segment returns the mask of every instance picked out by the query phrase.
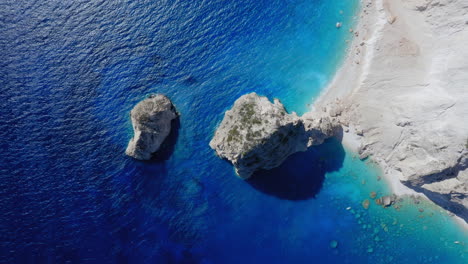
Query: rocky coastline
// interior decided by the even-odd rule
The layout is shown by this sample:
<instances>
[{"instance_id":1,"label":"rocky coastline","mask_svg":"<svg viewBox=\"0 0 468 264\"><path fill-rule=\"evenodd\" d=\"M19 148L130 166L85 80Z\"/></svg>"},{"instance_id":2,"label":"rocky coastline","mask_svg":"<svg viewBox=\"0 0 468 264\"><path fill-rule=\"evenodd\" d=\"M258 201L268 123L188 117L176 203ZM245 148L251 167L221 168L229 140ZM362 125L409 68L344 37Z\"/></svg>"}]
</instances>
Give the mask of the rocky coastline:
<instances>
[{"instance_id":1,"label":"rocky coastline","mask_svg":"<svg viewBox=\"0 0 468 264\"><path fill-rule=\"evenodd\" d=\"M468 222L468 154L467 137L468 95L466 91L468 66L468 52L464 45L468 40L468 6L466 1L458 0L443 2L428 0L380 0L374 1L362 0L358 26L353 28L343 24L339 30L349 30L351 41L346 60L333 81L316 103L315 108L339 109L340 115L336 117L343 126L343 143L358 153L361 158L368 157L379 164L396 194L419 193Z\"/></svg>"}]
</instances>

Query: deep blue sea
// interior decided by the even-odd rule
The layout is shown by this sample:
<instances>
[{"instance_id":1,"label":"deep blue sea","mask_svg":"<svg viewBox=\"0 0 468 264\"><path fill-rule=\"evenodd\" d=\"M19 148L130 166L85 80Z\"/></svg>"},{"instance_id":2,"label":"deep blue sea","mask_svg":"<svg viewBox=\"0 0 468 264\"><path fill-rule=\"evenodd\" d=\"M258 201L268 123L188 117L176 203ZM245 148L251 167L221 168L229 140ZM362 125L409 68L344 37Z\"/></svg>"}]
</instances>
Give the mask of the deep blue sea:
<instances>
[{"instance_id":1,"label":"deep blue sea","mask_svg":"<svg viewBox=\"0 0 468 264\"><path fill-rule=\"evenodd\" d=\"M399 208L381 208L371 201L368 211L361 204L373 190L379 195L391 194L386 183L380 178L381 172L368 161L361 161L334 140L291 157L279 168L257 173L251 180L243 181L236 177L231 165L215 156L208 144L224 113L240 95L253 91L271 98L279 98L291 112L304 113L333 76L346 51L346 40L351 38L347 29L357 23L354 18L359 8L359 0L196 0L154 1L70 0L0 0L0 222L0 262L7 263L468 263L468 232L459 227L448 214L428 201L415 202L408 197L400 201ZM140 162L126 156L124 150L133 133L128 113L134 105L151 93L164 93L172 99L181 116L162 151L151 162ZM334 28L337 21L343 22L343 29Z\"/></svg>"}]
</instances>

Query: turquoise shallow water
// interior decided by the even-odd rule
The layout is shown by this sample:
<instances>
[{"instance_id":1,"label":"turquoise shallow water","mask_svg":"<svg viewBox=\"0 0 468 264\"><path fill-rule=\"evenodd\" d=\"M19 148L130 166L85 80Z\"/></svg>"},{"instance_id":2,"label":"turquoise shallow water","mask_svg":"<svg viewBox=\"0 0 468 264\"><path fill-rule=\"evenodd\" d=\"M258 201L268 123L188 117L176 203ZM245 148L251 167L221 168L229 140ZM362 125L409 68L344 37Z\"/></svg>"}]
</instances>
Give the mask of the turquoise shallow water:
<instances>
[{"instance_id":1,"label":"turquoise shallow water","mask_svg":"<svg viewBox=\"0 0 468 264\"><path fill-rule=\"evenodd\" d=\"M0 231L0 262L11 263L359 263L465 263L467 236L447 215L429 203L414 204L410 199L402 200L400 209L378 207L372 200L367 211L360 205L374 190L380 195L389 194L386 184L377 180L380 173L348 152L335 140L293 156L278 169L258 173L250 181L243 181L235 176L231 165L215 156L208 143L225 112L240 95L254 91L270 98L279 97L289 110L303 113L331 79L345 52L349 32L335 29L336 21L342 21L345 29L352 24L357 1L292 0L288 1L100 1L0 1L0 113ZM167 93L181 114L180 123L161 154L153 162L138 162L124 155L125 146L132 135L129 110L149 93ZM336 240L336 249L329 245Z\"/></svg>"},{"instance_id":2,"label":"turquoise shallow water","mask_svg":"<svg viewBox=\"0 0 468 264\"><path fill-rule=\"evenodd\" d=\"M431 202L423 198L416 198L407 196L398 198L397 203L391 207L387 208L377 205L370 196L370 192L376 192L378 196L391 194L388 184L380 177L383 173L370 161L365 162L359 161L356 155L349 153L340 171L331 173L327 177L326 185L330 184L329 188L325 188L328 195L337 197L332 198L330 203L347 212L346 221L339 221L346 224L335 231L337 236L348 233L352 239L344 241L344 251L359 252L365 251L369 254L366 261L381 263L466 263L468 248L466 244L468 236L468 232L458 225L454 223L454 219L445 211ZM370 200L370 205L367 210L362 206L363 200ZM355 230L361 228L361 233Z\"/></svg>"}]
</instances>

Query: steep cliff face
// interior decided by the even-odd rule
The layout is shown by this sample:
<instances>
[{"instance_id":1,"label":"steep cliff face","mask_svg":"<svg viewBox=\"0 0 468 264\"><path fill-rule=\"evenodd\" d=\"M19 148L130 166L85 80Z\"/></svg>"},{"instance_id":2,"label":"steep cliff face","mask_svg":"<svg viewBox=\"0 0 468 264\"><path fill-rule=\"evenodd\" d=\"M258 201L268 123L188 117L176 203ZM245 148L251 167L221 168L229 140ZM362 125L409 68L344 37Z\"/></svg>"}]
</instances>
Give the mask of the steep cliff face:
<instances>
[{"instance_id":1,"label":"steep cliff face","mask_svg":"<svg viewBox=\"0 0 468 264\"><path fill-rule=\"evenodd\" d=\"M169 134L171 130L171 121L177 117L177 115L174 107L170 100L165 96L160 94L152 95L148 98L140 102L132 109L130 114L134 132L134 137L129 142L126 152L127 155L140 160L149 160L153 154L159 149L161 144Z\"/></svg>"},{"instance_id":2,"label":"steep cliff face","mask_svg":"<svg viewBox=\"0 0 468 264\"><path fill-rule=\"evenodd\" d=\"M210 147L216 151L217 155L230 161L234 166L237 174L242 178L248 178L258 169L271 169L280 165L288 156L299 151L305 151L309 146L321 144L327 138L336 134L339 128L328 118L317 113L310 113L302 118L293 113L289 115L280 101L276 99L271 103L268 98L259 96L253 93L240 97L234 104L233 108L225 113L224 118L210 143Z\"/></svg>"}]
</instances>

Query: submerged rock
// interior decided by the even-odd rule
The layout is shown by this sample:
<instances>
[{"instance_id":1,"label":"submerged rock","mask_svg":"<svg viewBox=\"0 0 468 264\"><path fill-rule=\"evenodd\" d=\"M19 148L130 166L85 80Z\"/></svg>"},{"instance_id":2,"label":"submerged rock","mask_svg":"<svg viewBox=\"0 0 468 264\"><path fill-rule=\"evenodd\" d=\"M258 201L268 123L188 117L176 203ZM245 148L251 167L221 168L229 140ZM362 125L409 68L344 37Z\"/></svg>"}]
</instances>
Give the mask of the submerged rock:
<instances>
[{"instance_id":1,"label":"submerged rock","mask_svg":"<svg viewBox=\"0 0 468 264\"><path fill-rule=\"evenodd\" d=\"M140 160L148 160L151 158L152 154L159 150L162 143L170 133L171 129L171 121L177 117L177 114L171 101L166 96L159 94L155 95L152 95L148 98L140 102L132 109L130 114L134 132L134 137L129 142L126 151L127 155Z\"/></svg>"},{"instance_id":2,"label":"submerged rock","mask_svg":"<svg viewBox=\"0 0 468 264\"><path fill-rule=\"evenodd\" d=\"M316 112L310 112L302 117L297 116L296 113L288 114L279 100L275 99L273 104L265 97L260 96L255 93L251 93L243 96L236 100L232 109L227 111L209 146L216 151L217 155L230 161L234 166L237 174L244 179L249 178L255 170L276 168L289 156L294 153L306 150L309 146L321 144L326 139L335 135L341 127L324 114Z\"/></svg>"}]
</instances>

